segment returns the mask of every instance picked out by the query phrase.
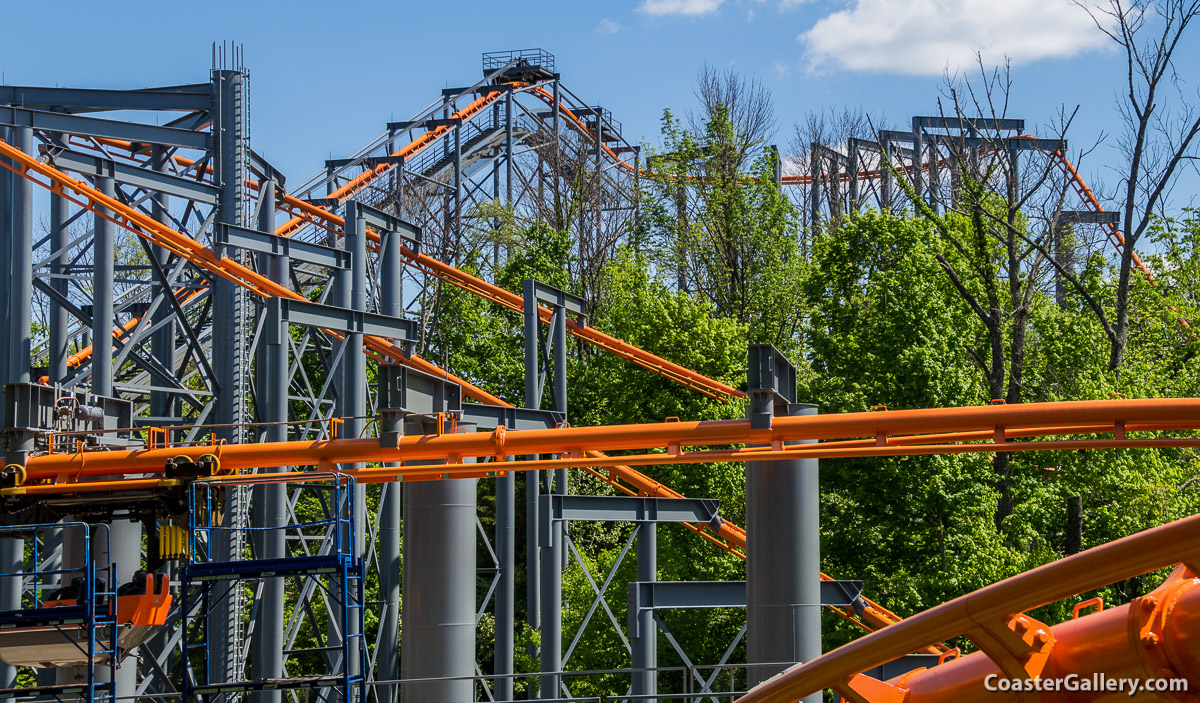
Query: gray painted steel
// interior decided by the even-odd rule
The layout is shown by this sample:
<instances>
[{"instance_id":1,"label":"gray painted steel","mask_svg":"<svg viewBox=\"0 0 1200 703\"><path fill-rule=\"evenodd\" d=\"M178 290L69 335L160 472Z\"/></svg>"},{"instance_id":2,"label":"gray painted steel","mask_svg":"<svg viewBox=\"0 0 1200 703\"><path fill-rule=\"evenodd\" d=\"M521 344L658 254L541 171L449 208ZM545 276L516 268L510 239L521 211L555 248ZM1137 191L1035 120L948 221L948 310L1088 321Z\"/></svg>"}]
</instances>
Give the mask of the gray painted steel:
<instances>
[{"instance_id":1,"label":"gray painted steel","mask_svg":"<svg viewBox=\"0 0 1200 703\"><path fill-rule=\"evenodd\" d=\"M631 694L651 696L657 694L657 643L657 629L654 622L652 610L641 610L630 608L630 621L636 621L636 630L631 628L630 639L632 658ZM638 523L636 574L639 583L657 582L657 525L652 520Z\"/></svg>"},{"instance_id":2,"label":"gray painted steel","mask_svg":"<svg viewBox=\"0 0 1200 703\"><path fill-rule=\"evenodd\" d=\"M443 703L474 703L473 683L470 679L475 673L476 479L413 482L407 486L404 495L404 527L402 663L402 701L409 703L436 701Z\"/></svg>"},{"instance_id":3,"label":"gray painted steel","mask_svg":"<svg viewBox=\"0 0 1200 703\"><path fill-rule=\"evenodd\" d=\"M153 313L153 323L159 328L152 333L151 346L152 357L165 369L175 373L175 346L176 324L173 316L175 312L167 302L161 302ZM155 417L175 417L173 394L156 390L151 392L150 405L150 416ZM151 200L152 217L158 222L169 223L169 197L163 193L156 193ZM154 146L152 150L151 163L156 172L166 168L168 161L166 152L162 147ZM171 253L163 248L154 248L151 253L164 271L170 263ZM165 282L159 281L158 294L166 300L173 296L174 292L166 286Z\"/></svg>"},{"instance_id":4,"label":"gray painted steel","mask_svg":"<svg viewBox=\"0 0 1200 703\"><path fill-rule=\"evenodd\" d=\"M754 685L783 670L788 663L811 661L821 654L819 495L818 461L814 459L747 462L747 659L749 664L764 664L748 668L749 684ZM815 415L818 409L810 404L788 404L788 415ZM806 703L820 703L821 694L805 698Z\"/></svg>"},{"instance_id":5,"label":"gray painted steel","mask_svg":"<svg viewBox=\"0 0 1200 703\"><path fill-rule=\"evenodd\" d=\"M201 84L127 91L29 86L0 86L0 102L31 108L50 108L71 113L112 110L164 110L197 111L210 109L211 84Z\"/></svg>"},{"instance_id":6,"label":"gray painted steel","mask_svg":"<svg viewBox=\"0 0 1200 703\"><path fill-rule=\"evenodd\" d=\"M390 317L342 307L338 305L323 305L304 300L290 299L282 299L282 307L288 323L324 328L355 335L361 340L362 334L405 339L411 339L415 333L415 324L410 320ZM344 271L348 278L351 272Z\"/></svg>"},{"instance_id":7,"label":"gray painted steel","mask_svg":"<svg viewBox=\"0 0 1200 703\"><path fill-rule=\"evenodd\" d=\"M92 392L99 395L112 396L112 377L114 312L113 306L115 267L115 252L114 223L98 215L95 219L93 250L93 303L92 326L93 347L92 352ZM114 193L114 182L109 178L97 178L98 189L104 194L111 197Z\"/></svg>"},{"instance_id":8,"label":"gray painted steel","mask_svg":"<svg viewBox=\"0 0 1200 703\"><path fill-rule=\"evenodd\" d=\"M54 166L59 169L76 172L89 177L109 177L122 184L155 191L165 195L175 196L213 205L218 202L218 189L208 184L197 181L193 178L185 178L116 162L102 157L65 150L52 150L51 154ZM162 153L162 147L155 145L154 151Z\"/></svg>"},{"instance_id":9,"label":"gray painted steel","mask_svg":"<svg viewBox=\"0 0 1200 703\"><path fill-rule=\"evenodd\" d=\"M366 361L363 351L363 332L355 331L347 334L342 362L343 381L336 410L344 420L344 429L347 437L357 438L363 435L365 428L366 400ZM350 256L350 269L339 272L338 296L343 307L356 313L366 314L366 272L368 263L366 253L366 223L356 201L348 201L345 210L345 247ZM361 559L366 553L366 486L356 483L354 490L354 518L353 523L356 554ZM361 648L352 645L346 667L352 674L362 672ZM358 618L350 618L350 631L344 633L346 637L360 636ZM365 464L353 464L351 468L362 469Z\"/></svg>"},{"instance_id":10,"label":"gray painted steel","mask_svg":"<svg viewBox=\"0 0 1200 703\"><path fill-rule=\"evenodd\" d=\"M16 127L130 141L183 147L202 150L208 148L211 136L203 132L174 128L70 115L62 113L4 107L0 107L0 123Z\"/></svg>"},{"instance_id":11,"label":"gray painted steel","mask_svg":"<svg viewBox=\"0 0 1200 703\"><path fill-rule=\"evenodd\" d=\"M223 241L227 246L245 249L256 253L278 255L287 257L298 262L309 263L335 269L349 268L348 254L343 250L275 235L273 229L269 233L264 230L254 230L228 225L217 225L222 229Z\"/></svg>"},{"instance_id":12,"label":"gray painted steel","mask_svg":"<svg viewBox=\"0 0 1200 703\"><path fill-rule=\"evenodd\" d=\"M261 420L267 423L263 440L273 442L286 441L289 433L285 423L289 420L288 395L288 332L277 297L266 302L263 338L259 342L257 398L262 405ZM285 581L279 578L263 579L258 607L262 625L256 628L252 645L251 669L253 677L259 679L283 677ZM255 487L252 524L257 527L274 529L264 530L255 547L256 557L262 559L284 558L286 551L285 532L281 529L286 523L286 486L280 482ZM269 180L260 191L258 230L274 234L275 183ZM265 271L274 282L287 286L288 259L284 256L263 254L259 256L260 271ZM251 695L254 703L279 703L282 699L282 691L260 691ZM291 467L276 467L280 471L287 471Z\"/></svg>"},{"instance_id":13,"label":"gray painted steel","mask_svg":"<svg viewBox=\"0 0 1200 703\"><path fill-rule=\"evenodd\" d=\"M526 620L531 628L539 629L541 620L541 586L538 544L539 521L538 517L541 471L527 471L525 477L527 601ZM541 389L539 379L539 322L536 306L530 304L535 300L535 281L527 278L523 284L524 310L525 406L536 410L541 407Z\"/></svg>"},{"instance_id":14,"label":"gray painted steel","mask_svg":"<svg viewBox=\"0 0 1200 703\"><path fill-rule=\"evenodd\" d=\"M376 653L377 667L377 679L387 681L398 680L401 674L399 656L401 584L401 521L402 483L397 482L384 484L380 499L378 536L380 596L381 600L379 642ZM381 234L380 272L380 301L382 314L398 318L403 316L403 260L397 235L386 231ZM376 686L375 693L380 703L392 703L398 699L399 690L395 685ZM402 427L388 428L380 426L380 436L390 430L402 433ZM385 414L381 414L381 423Z\"/></svg>"},{"instance_id":15,"label":"gray painted steel","mask_svg":"<svg viewBox=\"0 0 1200 703\"><path fill-rule=\"evenodd\" d=\"M666 498L632 496L618 496L554 495L543 497L544 509L548 510L552 520L584 521L618 521L659 523L664 522L710 523L718 519L719 501L712 499Z\"/></svg>"},{"instance_id":16,"label":"gray painted steel","mask_svg":"<svg viewBox=\"0 0 1200 703\"><path fill-rule=\"evenodd\" d=\"M69 281L64 277L68 260L68 254L65 249L69 241L68 223L69 217L69 201L55 193L50 195L50 246L52 254L58 252L51 258L50 269L51 277L50 286L65 298L69 288ZM67 308L51 297L49 309L48 329L49 335L48 349L49 363L48 375L50 383L60 383L66 380L67 372L69 318Z\"/></svg>"},{"instance_id":17,"label":"gray painted steel","mask_svg":"<svg viewBox=\"0 0 1200 703\"><path fill-rule=\"evenodd\" d=\"M216 437L231 443L241 442L242 431L234 426L245 422L243 399L245 386L243 362L244 294L237 285L223 278L217 278L214 285L215 294L212 330L212 364L218 387L214 418L215 423L227 426L214 430ZM247 160L244 127L244 76L240 71L220 70L213 72L214 129L217 135L214 171L221 193L216 222L242 227L247 223L243 193ZM237 681L243 679L240 590L221 584L217 586L218 603L210 620L211 681ZM243 558L242 546L231 539L233 532L220 534L214 550L219 560L233 561ZM240 525L245 518L240 490L229 490L226 504L226 519ZM218 238L222 229L216 228L216 253L220 256L237 256ZM231 696L219 695L219 702L231 700Z\"/></svg>"}]
</instances>

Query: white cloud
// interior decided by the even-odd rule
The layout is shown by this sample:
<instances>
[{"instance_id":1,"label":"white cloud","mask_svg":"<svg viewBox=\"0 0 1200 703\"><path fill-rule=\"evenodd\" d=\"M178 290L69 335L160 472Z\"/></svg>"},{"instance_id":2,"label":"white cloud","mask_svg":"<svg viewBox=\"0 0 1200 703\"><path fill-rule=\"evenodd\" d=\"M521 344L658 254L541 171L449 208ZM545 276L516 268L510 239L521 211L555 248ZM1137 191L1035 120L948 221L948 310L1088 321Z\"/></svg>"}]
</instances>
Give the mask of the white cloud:
<instances>
[{"instance_id":1,"label":"white cloud","mask_svg":"<svg viewBox=\"0 0 1200 703\"><path fill-rule=\"evenodd\" d=\"M653 16L665 16L674 15L694 17L714 12L723 4L724 0L643 0L636 11Z\"/></svg>"},{"instance_id":2,"label":"white cloud","mask_svg":"<svg viewBox=\"0 0 1200 703\"><path fill-rule=\"evenodd\" d=\"M938 75L944 70L969 69L979 51L987 65L998 65L1006 56L1016 63L1026 63L1046 58L1066 58L1107 44L1086 12L1068 0L853 0L850 8L827 15L797 38L805 44L810 67L817 70L834 67L854 71L875 71L916 75Z\"/></svg>"},{"instance_id":3,"label":"white cloud","mask_svg":"<svg viewBox=\"0 0 1200 703\"><path fill-rule=\"evenodd\" d=\"M784 78L790 71L790 67L786 64L776 60L773 64L772 69L778 78Z\"/></svg>"},{"instance_id":4,"label":"white cloud","mask_svg":"<svg viewBox=\"0 0 1200 703\"><path fill-rule=\"evenodd\" d=\"M617 33L622 29L622 25L609 18L602 18L596 28L596 32L603 35L613 35Z\"/></svg>"},{"instance_id":5,"label":"white cloud","mask_svg":"<svg viewBox=\"0 0 1200 703\"><path fill-rule=\"evenodd\" d=\"M781 11L788 11L807 3L812 0L780 0L777 8Z\"/></svg>"}]
</instances>

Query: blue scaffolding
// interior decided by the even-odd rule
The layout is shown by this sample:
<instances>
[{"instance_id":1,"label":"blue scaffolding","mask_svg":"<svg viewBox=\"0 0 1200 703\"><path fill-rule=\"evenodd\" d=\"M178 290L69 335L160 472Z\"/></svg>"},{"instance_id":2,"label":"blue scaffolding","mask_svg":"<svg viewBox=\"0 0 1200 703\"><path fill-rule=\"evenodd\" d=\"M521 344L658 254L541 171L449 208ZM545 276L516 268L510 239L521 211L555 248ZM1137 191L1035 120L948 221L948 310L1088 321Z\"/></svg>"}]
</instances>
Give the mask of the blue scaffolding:
<instances>
[{"instance_id":1,"label":"blue scaffolding","mask_svg":"<svg viewBox=\"0 0 1200 703\"><path fill-rule=\"evenodd\" d=\"M221 695L264 690L309 689L317 701L366 701L366 678L362 669L368 660L364 632L364 605L363 562L355 536L354 479L341 473L297 473L286 478L228 477L197 481L189 495L189 558L181 571L182 617L185 636L183 698L189 701L229 700ZM286 578L297 582L310 581L328 594L329 619L338 624L338 643L321 648L329 671L266 679L254 679L244 676L224 681L225 674L215 670L209 646L210 617L220 616L222 601L243 582ZM224 511L229 491L244 490L272 483L285 483L295 499L293 518L278 526L248 526L226 518ZM260 543L281 532L294 541L284 558L250 558L246 548L229 546ZM321 546L312 554L306 545L317 541ZM302 504L318 515L303 515Z\"/></svg>"},{"instance_id":2,"label":"blue scaffolding","mask_svg":"<svg viewBox=\"0 0 1200 703\"><path fill-rule=\"evenodd\" d=\"M81 680L72 683L25 686L12 689L0 689L0 699L16 701L85 701L95 703L115 700L114 670L119 658L117 651L116 567L107 554L95 555L94 542L98 541L94 532L107 532L108 526L74 522L55 523L0 527L0 539L25 539L25 557L19 570L0 572L0 582L18 582L21 595L21 609L0 611L0 658L16 666L40 668L70 666L79 667ZM48 544L66 545L68 539L80 541L82 564L64 566L58 556L49 553Z\"/></svg>"}]
</instances>

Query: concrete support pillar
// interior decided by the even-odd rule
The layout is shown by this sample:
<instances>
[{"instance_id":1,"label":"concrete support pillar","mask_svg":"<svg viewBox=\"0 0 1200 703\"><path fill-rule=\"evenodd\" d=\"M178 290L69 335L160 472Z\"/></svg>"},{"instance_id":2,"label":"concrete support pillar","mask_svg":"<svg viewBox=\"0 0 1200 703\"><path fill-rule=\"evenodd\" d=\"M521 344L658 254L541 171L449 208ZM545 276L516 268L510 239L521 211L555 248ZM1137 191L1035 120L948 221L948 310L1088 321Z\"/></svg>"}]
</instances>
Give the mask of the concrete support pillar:
<instances>
[{"instance_id":1,"label":"concrete support pillar","mask_svg":"<svg viewBox=\"0 0 1200 703\"><path fill-rule=\"evenodd\" d=\"M404 681L419 680L403 684L402 698L403 703L474 703L475 650L476 518L476 479L413 482L407 486L404 495L404 526L402 664Z\"/></svg>"},{"instance_id":2,"label":"concrete support pillar","mask_svg":"<svg viewBox=\"0 0 1200 703\"><path fill-rule=\"evenodd\" d=\"M809 661L821 655L819 495L818 461L814 459L793 459L777 461L748 462L746 467L747 557L747 636L748 684L752 686L778 673L793 663ZM789 404L788 415L815 415L818 409L813 405ZM821 703L820 693L804 699L807 703Z\"/></svg>"},{"instance_id":3,"label":"concrete support pillar","mask_svg":"<svg viewBox=\"0 0 1200 703\"><path fill-rule=\"evenodd\" d=\"M633 696L657 696L657 652L657 630L652 610L647 609L638 614L638 636L631 638L633 675L632 673L631 692ZM657 580L657 526L654 521L638 522L636 574L638 582L651 582Z\"/></svg>"}]
</instances>

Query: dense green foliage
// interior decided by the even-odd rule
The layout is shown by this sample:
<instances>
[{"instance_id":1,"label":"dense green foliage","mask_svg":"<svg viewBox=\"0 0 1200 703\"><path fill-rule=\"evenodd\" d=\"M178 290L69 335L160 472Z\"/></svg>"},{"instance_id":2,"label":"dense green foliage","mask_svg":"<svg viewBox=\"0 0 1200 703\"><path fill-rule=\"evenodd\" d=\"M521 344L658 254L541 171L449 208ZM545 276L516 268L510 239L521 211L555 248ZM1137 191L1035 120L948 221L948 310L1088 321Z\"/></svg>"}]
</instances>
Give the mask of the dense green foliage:
<instances>
[{"instance_id":1,"label":"dense green foliage","mask_svg":"<svg viewBox=\"0 0 1200 703\"><path fill-rule=\"evenodd\" d=\"M1016 215L1001 233L987 228L982 216L862 213L815 237L809 257L800 256L797 212L772 179L769 151L742 168L726 159L734 136L726 115L718 109L701 134L687 131L668 113L664 121L664 151L649 161L660 175L644 188L641 225L600 274L589 325L734 386L744 383L746 343L771 342L784 349L800 371L799 397L829 413L982 404L999 397L1015 402L1195 395L1200 382L1195 339L1178 320L1200 319L1196 245L1200 240L1200 218L1160 222L1153 233L1160 255L1148 257L1159 285L1136 285L1130 342L1123 365L1111 371L1103 325L1078 290L1068 290L1060 306L1046 272L1002 264L1029 224ZM901 614L910 614L1060 557L1195 512L1200 506L1194 452L1167 450L1074 453L1024 452L1005 457L1002 476L992 454L823 461L822 468L823 569L839 577L863 579L871 597ZM617 568L604 607L593 608L596 590L626 548L634 526L580 523L569 526L574 549L564 579L564 648L571 644L589 611L594 613L568 660L568 670L620 669L630 662L620 634L625 624L625 584L635 578L632 554ZM568 363L572 425L740 417L741 404L711 400L627 362L574 342ZM523 397L522 319L457 289L443 289L430 351L454 371L516 403ZM497 283L516 292L528 276L572 290L570 238L542 225L531 225L506 238L506 258L492 273ZM745 563L678 526L659 527L660 580L743 579ZM744 466L662 466L646 472L688 496L720 498L725 519L744 524ZM737 634L744 617L739 611L681 611L662 617L693 663L715 663ZM1086 293L1108 309L1113 305L1112 258L1098 253L1079 265L1077 275ZM571 682L575 696L624 692L626 677L600 674ZM1110 602L1125 601L1154 585L1147 577L1120 583L1100 592ZM826 619L826 647L837 646L858 632L832 615ZM610 493L614 489L591 474L578 471L570 480L579 493ZM492 620L486 615L480 630L480 660L488 660ZM660 637L660 666L682 665L671 644ZM485 529L492 528L490 485L479 488ZM1070 604L1058 604L1037 614L1054 622L1068 616ZM1070 525L1067 504L1074 499L1082 502L1082 523ZM681 677L664 674L663 689L683 686ZM1003 208L991 195L979 193L981 207ZM983 316L970 301L991 301ZM481 256L467 270L487 268Z\"/></svg>"}]
</instances>

